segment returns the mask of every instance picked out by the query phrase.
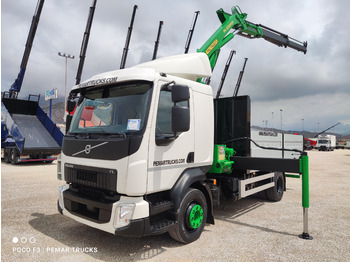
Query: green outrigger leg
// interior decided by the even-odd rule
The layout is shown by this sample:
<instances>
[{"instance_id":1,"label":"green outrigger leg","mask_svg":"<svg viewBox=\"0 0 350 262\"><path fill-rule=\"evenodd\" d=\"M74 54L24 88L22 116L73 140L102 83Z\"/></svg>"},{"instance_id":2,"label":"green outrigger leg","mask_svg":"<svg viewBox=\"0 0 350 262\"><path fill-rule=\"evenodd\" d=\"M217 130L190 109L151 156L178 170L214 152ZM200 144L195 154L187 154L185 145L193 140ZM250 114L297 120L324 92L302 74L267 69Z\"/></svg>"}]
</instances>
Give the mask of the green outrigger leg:
<instances>
[{"instance_id":1,"label":"green outrigger leg","mask_svg":"<svg viewBox=\"0 0 350 262\"><path fill-rule=\"evenodd\" d=\"M308 219L309 197L309 163L308 156L306 152L304 152L301 156L299 160L299 169L300 175L290 174L286 174L286 177L296 178L300 178L301 175L302 179L302 197L303 217L303 232L299 237L303 239L310 240L314 239L309 235L308 230Z\"/></svg>"},{"instance_id":2,"label":"green outrigger leg","mask_svg":"<svg viewBox=\"0 0 350 262\"><path fill-rule=\"evenodd\" d=\"M311 240L312 238L308 232L308 219L309 197L309 162L307 153L305 152L297 151L302 154L299 159L271 158L254 157L232 156L231 155L229 159L234 162L233 169L242 170L250 169L251 170L258 170L269 171L273 170L279 172L284 172L286 177L298 178L302 177L302 196L303 218L303 233L299 237L303 239ZM290 172L294 174L288 174L285 172ZM219 147L222 145L218 145Z\"/></svg>"},{"instance_id":3,"label":"green outrigger leg","mask_svg":"<svg viewBox=\"0 0 350 262\"><path fill-rule=\"evenodd\" d=\"M313 238L309 235L308 230L308 218L309 198L309 165L308 156L306 152L305 154L301 156L300 163L300 172L302 176L302 196L303 216L303 233L298 237L305 239L310 240Z\"/></svg>"},{"instance_id":4,"label":"green outrigger leg","mask_svg":"<svg viewBox=\"0 0 350 262\"><path fill-rule=\"evenodd\" d=\"M303 232L299 237L303 239L310 240L314 239L309 235L308 230L308 219L309 197L309 163L308 156L306 152L304 152L301 156L299 160L299 166L300 172L302 179L302 196L303 218ZM286 174L286 177L299 178L300 178L300 175L298 175Z\"/></svg>"}]
</instances>

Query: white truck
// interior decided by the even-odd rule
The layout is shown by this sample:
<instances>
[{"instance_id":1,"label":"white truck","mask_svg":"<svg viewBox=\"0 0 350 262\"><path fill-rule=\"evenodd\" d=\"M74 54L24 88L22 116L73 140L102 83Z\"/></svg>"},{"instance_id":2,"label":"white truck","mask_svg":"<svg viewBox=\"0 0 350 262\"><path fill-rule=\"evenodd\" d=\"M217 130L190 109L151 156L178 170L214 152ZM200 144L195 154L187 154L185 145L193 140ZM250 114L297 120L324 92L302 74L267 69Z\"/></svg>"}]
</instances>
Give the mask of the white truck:
<instances>
[{"instance_id":1,"label":"white truck","mask_svg":"<svg viewBox=\"0 0 350 262\"><path fill-rule=\"evenodd\" d=\"M346 141L344 145L344 149L350 149L350 141Z\"/></svg>"},{"instance_id":2,"label":"white truck","mask_svg":"<svg viewBox=\"0 0 350 262\"><path fill-rule=\"evenodd\" d=\"M318 150L321 151L332 151L335 149L336 145L336 136L334 135L319 135L318 138Z\"/></svg>"},{"instance_id":3,"label":"white truck","mask_svg":"<svg viewBox=\"0 0 350 262\"><path fill-rule=\"evenodd\" d=\"M265 192L267 198L273 201L280 201L286 186L284 172L307 173L307 157L305 153L298 159L250 158L250 98L246 96L213 99L212 87L199 80L211 76L219 48L228 41L225 37L234 26L245 21L245 16L235 8L232 15L219 10L218 15L223 24L200 50L205 50L194 54L188 54L163 58L129 68L99 74L73 87L68 99L68 111L75 113L67 118L68 133L64 136L61 157L58 163L58 178L66 183L59 188L58 209L60 213L86 225L121 236L144 236L168 232L177 241L189 243L199 238L206 223L214 224L213 207L220 204L222 198L236 200L260 192ZM280 42L305 53L306 45L299 45L283 36ZM273 31L266 39L271 40Z\"/></svg>"}]
</instances>

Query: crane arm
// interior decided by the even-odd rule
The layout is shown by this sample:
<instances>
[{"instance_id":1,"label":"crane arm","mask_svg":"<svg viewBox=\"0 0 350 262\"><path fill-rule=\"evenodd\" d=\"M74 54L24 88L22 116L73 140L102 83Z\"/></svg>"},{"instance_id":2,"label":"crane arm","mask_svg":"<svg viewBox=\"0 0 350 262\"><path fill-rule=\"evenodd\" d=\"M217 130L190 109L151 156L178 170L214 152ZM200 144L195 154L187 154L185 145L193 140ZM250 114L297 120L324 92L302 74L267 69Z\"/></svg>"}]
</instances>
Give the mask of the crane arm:
<instances>
[{"instance_id":1,"label":"crane arm","mask_svg":"<svg viewBox=\"0 0 350 262\"><path fill-rule=\"evenodd\" d=\"M320 132L313 137L315 138L319 136L317 135L320 135L324 133L330 129L342 123L340 122L336 123L338 124L333 125L330 127Z\"/></svg>"},{"instance_id":2,"label":"crane arm","mask_svg":"<svg viewBox=\"0 0 350 262\"><path fill-rule=\"evenodd\" d=\"M244 33L244 31L237 33L241 36L251 38L258 38L260 37L264 39L269 42L281 47L287 47L303 52L305 55L307 51L307 42L301 42L293 38L292 38L285 34L277 31L266 26L260 24L256 24L255 26L260 28L261 29L262 35L258 35L254 37L252 37ZM253 25L253 24L247 21L246 21L248 26Z\"/></svg>"},{"instance_id":3,"label":"crane arm","mask_svg":"<svg viewBox=\"0 0 350 262\"><path fill-rule=\"evenodd\" d=\"M16 98L21 89L21 88L25 73L29 57L36 32L38 26L39 20L43 6L44 2L44 0L38 0L37 6L33 17L32 22L29 33L27 39L25 49L20 67L20 71L15 81L11 86L9 92L10 90L10 97L12 98Z\"/></svg>"},{"instance_id":4,"label":"crane arm","mask_svg":"<svg viewBox=\"0 0 350 262\"><path fill-rule=\"evenodd\" d=\"M237 35L238 35L252 39L257 38L262 38L270 42L279 46L289 47L302 52L306 53L307 49L307 43L299 41L289 37L287 35L274 30L260 24L254 24L246 20L247 14L242 12L238 6L234 6L232 9L232 14L227 13L222 9L217 10L217 14L219 19L222 24L212 35L197 52L203 52L207 54L212 68L214 68L217 60L220 49Z\"/></svg>"}]
</instances>

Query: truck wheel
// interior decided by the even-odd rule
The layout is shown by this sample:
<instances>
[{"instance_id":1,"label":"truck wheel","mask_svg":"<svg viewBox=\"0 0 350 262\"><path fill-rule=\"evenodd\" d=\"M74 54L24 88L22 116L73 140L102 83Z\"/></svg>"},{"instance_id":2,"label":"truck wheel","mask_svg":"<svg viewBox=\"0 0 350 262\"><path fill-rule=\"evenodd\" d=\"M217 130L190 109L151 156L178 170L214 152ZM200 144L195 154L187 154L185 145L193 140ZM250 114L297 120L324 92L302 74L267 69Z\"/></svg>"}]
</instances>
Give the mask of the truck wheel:
<instances>
[{"instance_id":1,"label":"truck wheel","mask_svg":"<svg viewBox=\"0 0 350 262\"><path fill-rule=\"evenodd\" d=\"M10 152L11 150L7 148L5 148L4 151L4 162L6 163L10 163Z\"/></svg>"},{"instance_id":2,"label":"truck wheel","mask_svg":"<svg viewBox=\"0 0 350 262\"><path fill-rule=\"evenodd\" d=\"M184 243L191 243L199 238L204 228L207 217L207 205L206 198L200 190L196 189L190 188L185 195L181 202L179 210L178 219L176 226L169 231L170 236L177 241Z\"/></svg>"},{"instance_id":3,"label":"truck wheel","mask_svg":"<svg viewBox=\"0 0 350 262\"><path fill-rule=\"evenodd\" d=\"M12 148L10 152L10 160L11 164L13 164L14 165L19 163L19 150L16 148Z\"/></svg>"},{"instance_id":4,"label":"truck wheel","mask_svg":"<svg viewBox=\"0 0 350 262\"><path fill-rule=\"evenodd\" d=\"M274 187L270 188L266 190L266 195L268 200L276 202L281 200L283 196L285 185L285 181L283 173L279 172L276 172L274 176L274 179L275 183Z\"/></svg>"}]
</instances>

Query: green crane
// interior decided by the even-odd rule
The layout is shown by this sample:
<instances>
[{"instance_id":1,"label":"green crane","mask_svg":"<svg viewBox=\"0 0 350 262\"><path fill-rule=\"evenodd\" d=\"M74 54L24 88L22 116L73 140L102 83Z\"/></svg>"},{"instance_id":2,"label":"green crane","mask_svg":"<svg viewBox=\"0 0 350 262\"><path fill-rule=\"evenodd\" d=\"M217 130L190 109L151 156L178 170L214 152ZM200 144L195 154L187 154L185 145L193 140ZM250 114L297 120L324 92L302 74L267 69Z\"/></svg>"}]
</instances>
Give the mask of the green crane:
<instances>
[{"instance_id":1,"label":"green crane","mask_svg":"<svg viewBox=\"0 0 350 262\"><path fill-rule=\"evenodd\" d=\"M246 20L247 14L242 12L238 6L235 6L231 8L232 14L227 13L222 9L217 10L217 14L219 19L222 24L204 44L197 52L203 52L208 55L212 69L214 68L221 48L237 35L249 38L249 39L262 38L276 45L284 47L289 47L301 52L306 53L307 51L307 42L301 42L273 29L267 27L260 24L255 24Z\"/></svg>"}]
</instances>

